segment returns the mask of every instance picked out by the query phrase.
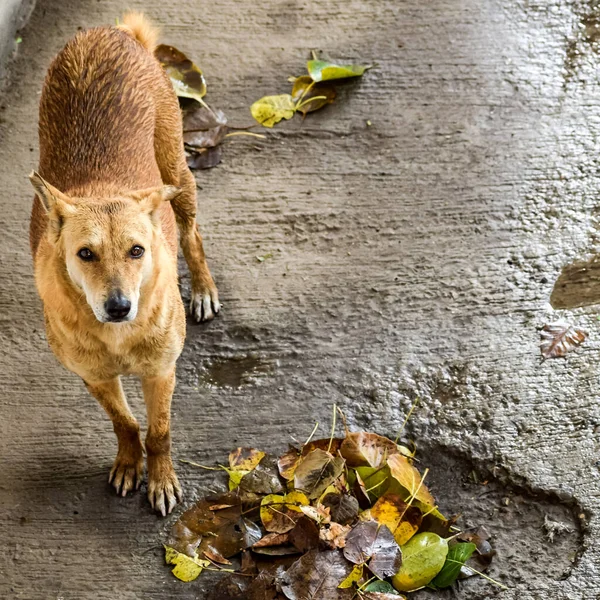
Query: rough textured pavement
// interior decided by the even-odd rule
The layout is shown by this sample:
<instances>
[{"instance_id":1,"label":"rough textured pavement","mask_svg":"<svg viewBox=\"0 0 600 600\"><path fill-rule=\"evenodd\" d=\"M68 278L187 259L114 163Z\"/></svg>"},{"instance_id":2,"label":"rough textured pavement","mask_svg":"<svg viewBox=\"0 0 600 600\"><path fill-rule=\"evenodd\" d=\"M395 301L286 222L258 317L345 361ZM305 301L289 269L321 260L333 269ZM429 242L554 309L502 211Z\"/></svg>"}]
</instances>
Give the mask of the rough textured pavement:
<instances>
[{"instance_id":1,"label":"rough textured pavement","mask_svg":"<svg viewBox=\"0 0 600 600\"><path fill-rule=\"evenodd\" d=\"M250 124L249 105L264 94L286 92L288 75L301 73L310 48L322 49L330 57L375 63L362 80L344 86L335 104L322 112L278 126L264 142L231 139L220 167L197 174L205 244L224 304L223 316L207 326L190 325L175 395L173 433L175 458L215 464L235 445L253 445L275 451L307 437L316 419L326 436L333 401L344 409L351 425L393 435L417 394L422 398L406 433L417 441L443 509L465 511L467 523L484 523L495 536L499 554L490 574L510 587L506 592L481 581L468 580L452 598L600 598L600 517L598 362L600 323L594 306L553 312L548 301L561 266L591 257L600 247L597 219L600 131L600 12L593 3L568 0L463 0L266 0L260 3L133 0L127 6L144 10L163 26L163 39L179 47L204 66L211 104L224 109L236 125ZM37 105L44 72L51 58L78 28L113 22L126 6L120 1L40 0L23 37L0 115L0 338L3 348L0 373L0 598L204 599L210 575L185 586L164 567L160 545L175 516L163 521L150 512L144 493L119 500L105 482L117 446L109 423L80 381L57 364L46 344L40 304L35 293L27 241L31 192L26 174L37 164ZM559 318L586 327L591 337L564 360L540 361L538 327ZM189 503L223 478L182 463L178 469ZM127 385L134 412L144 418L139 386ZM569 529L549 541L547 533L563 524ZM190 279L182 269L182 294L187 297Z\"/></svg>"}]
</instances>

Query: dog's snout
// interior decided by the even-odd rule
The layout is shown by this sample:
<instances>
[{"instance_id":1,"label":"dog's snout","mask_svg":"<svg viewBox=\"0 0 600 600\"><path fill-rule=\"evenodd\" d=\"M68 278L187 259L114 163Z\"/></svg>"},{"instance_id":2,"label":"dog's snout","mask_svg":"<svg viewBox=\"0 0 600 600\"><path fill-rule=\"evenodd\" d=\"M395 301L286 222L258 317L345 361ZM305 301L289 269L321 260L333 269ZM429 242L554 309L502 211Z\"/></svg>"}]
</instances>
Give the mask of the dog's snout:
<instances>
[{"instance_id":1,"label":"dog's snout","mask_svg":"<svg viewBox=\"0 0 600 600\"><path fill-rule=\"evenodd\" d=\"M111 293L105 303L105 310L111 319L118 320L125 318L129 314L131 307L131 301L119 290Z\"/></svg>"}]
</instances>

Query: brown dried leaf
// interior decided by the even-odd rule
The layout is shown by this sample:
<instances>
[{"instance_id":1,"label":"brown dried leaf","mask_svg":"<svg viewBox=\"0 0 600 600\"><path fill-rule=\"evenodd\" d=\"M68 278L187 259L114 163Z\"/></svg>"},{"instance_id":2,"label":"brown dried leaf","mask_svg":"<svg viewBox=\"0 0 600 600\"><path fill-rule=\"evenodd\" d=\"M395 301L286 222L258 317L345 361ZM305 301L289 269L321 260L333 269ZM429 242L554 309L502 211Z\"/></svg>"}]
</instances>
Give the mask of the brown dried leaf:
<instances>
[{"instance_id":1,"label":"brown dried leaf","mask_svg":"<svg viewBox=\"0 0 600 600\"><path fill-rule=\"evenodd\" d=\"M210 148L203 148L198 151L187 149L186 156L186 160L187 164L190 169L199 170L212 168L216 166L221 162L222 154L222 150L220 146Z\"/></svg>"},{"instance_id":2,"label":"brown dried leaf","mask_svg":"<svg viewBox=\"0 0 600 600\"><path fill-rule=\"evenodd\" d=\"M282 579L282 591L289 600L352 600L355 591L351 589L339 589L338 585L348 576L352 569L352 565L337 551L320 552L316 550L312 550L301 557L287 570Z\"/></svg>"},{"instance_id":3,"label":"brown dried leaf","mask_svg":"<svg viewBox=\"0 0 600 600\"><path fill-rule=\"evenodd\" d=\"M295 489L304 491L310 499L318 498L327 488L330 485L340 477L344 469L344 460L340 457L335 457L326 451L319 449L315 449L302 458L296 468L294 475L294 485Z\"/></svg>"},{"instance_id":4,"label":"brown dried leaf","mask_svg":"<svg viewBox=\"0 0 600 600\"><path fill-rule=\"evenodd\" d=\"M357 499L353 496L344 492L336 493L332 492L327 494L319 501L323 506L330 509L331 520L341 524L349 524L357 517L359 509L359 504Z\"/></svg>"},{"instance_id":5,"label":"brown dried leaf","mask_svg":"<svg viewBox=\"0 0 600 600\"><path fill-rule=\"evenodd\" d=\"M546 324L541 331L541 340L540 349L544 359L562 357L582 343L588 336L587 332L563 322L558 322L550 324Z\"/></svg>"},{"instance_id":6,"label":"brown dried leaf","mask_svg":"<svg viewBox=\"0 0 600 600\"><path fill-rule=\"evenodd\" d=\"M375 575L381 579L394 575L398 572L402 563L402 553L391 532L387 526L379 524L375 521L361 522L353 528L346 538L346 544L343 551L345 558L356 564L368 563L368 567Z\"/></svg>"},{"instance_id":7,"label":"brown dried leaf","mask_svg":"<svg viewBox=\"0 0 600 600\"><path fill-rule=\"evenodd\" d=\"M387 438L376 434L364 432L356 432L352 433L348 433L341 446L340 451L342 456L346 461L347 465L352 467L367 466L377 468L384 464L391 455L398 454L398 446L391 440Z\"/></svg>"},{"instance_id":8,"label":"brown dried leaf","mask_svg":"<svg viewBox=\"0 0 600 600\"><path fill-rule=\"evenodd\" d=\"M161 64L170 78L177 96L187 98L192 98L200 102L206 93L206 83L201 71L183 52L172 46L161 44L155 48L154 54Z\"/></svg>"}]
</instances>

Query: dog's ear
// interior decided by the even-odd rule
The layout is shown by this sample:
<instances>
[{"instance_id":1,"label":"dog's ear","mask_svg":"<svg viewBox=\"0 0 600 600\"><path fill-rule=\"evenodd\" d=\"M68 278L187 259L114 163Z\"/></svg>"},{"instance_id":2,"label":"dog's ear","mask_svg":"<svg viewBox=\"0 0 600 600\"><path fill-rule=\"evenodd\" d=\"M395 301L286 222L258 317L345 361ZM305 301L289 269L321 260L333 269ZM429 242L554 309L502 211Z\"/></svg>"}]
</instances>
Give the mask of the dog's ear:
<instances>
[{"instance_id":1,"label":"dog's ear","mask_svg":"<svg viewBox=\"0 0 600 600\"><path fill-rule=\"evenodd\" d=\"M73 200L43 179L37 172L32 171L29 177L36 193L43 207L47 211L50 225L50 234L52 238L57 239L59 235L65 217L74 213L76 209Z\"/></svg>"},{"instance_id":2,"label":"dog's ear","mask_svg":"<svg viewBox=\"0 0 600 600\"><path fill-rule=\"evenodd\" d=\"M181 188L173 186L168 185L160 187L137 191L129 195L139 203L143 210L150 214L154 217L155 211L162 206L164 202L169 202L175 199L182 192Z\"/></svg>"},{"instance_id":3,"label":"dog's ear","mask_svg":"<svg viewBox=\"0 0 600 600\"><path fill-rule=\"evenodd\" d=\"M32 171L29 176L31 182L37 195L45 209L49 212L55 210L64 216L75 210L72 199L44 180L36 171Z\"/></svg>"}]
</instances>

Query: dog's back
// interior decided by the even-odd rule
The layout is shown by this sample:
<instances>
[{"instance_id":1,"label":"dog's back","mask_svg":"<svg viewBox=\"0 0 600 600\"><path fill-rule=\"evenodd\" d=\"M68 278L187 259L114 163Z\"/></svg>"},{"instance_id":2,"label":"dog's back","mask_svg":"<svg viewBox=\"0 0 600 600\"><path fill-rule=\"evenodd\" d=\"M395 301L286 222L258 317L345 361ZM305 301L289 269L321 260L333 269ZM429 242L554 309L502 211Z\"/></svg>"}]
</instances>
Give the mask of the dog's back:
<instances>
[{"instance_id":1,"label":"dog's back","mask_svg":"<svg viewBox=\"0 0 600 600\"><path fill-rule=\"evenodd\" d=\"M76 197L99 195L109 197L128 191L162 185L162 178L155 154L155 130L156 112L161 109L161 104L176 102L173 91L159 64L153 56L154 34L145 21L134 20L130 26L94 28L80 33L69 42L53 61L46 77L40 103L39 137L40 141L40 175L61 191ZM34 202L30 232L32 250L34 255L46 225L46 212L37 198ZM176 244L175 228L170 209L165 209L165 233Z\"/></svg>"}]
</instances>

